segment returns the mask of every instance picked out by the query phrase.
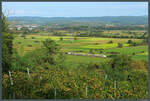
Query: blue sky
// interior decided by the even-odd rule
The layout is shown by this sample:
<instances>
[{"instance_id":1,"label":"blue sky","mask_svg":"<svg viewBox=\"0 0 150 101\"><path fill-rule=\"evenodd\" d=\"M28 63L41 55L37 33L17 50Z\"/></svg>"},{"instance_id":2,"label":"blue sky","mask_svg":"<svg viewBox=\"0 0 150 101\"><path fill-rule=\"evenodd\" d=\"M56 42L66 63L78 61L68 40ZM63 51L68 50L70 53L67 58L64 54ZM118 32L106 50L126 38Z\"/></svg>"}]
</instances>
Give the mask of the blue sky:
<instances>
[{"instance_id":1,"label":"blue sky","mask_svg":"<svg viewBox=\"0 0 150 101\"><path fill-rule=\"evenodd\" d=\"M148 15L148 3L146 2L4 2L2 3L2 7L3 13L4 11L7 16L34 16L51 17L89 17L108 16L139 16Z\"/></svg>"}]
</instances>

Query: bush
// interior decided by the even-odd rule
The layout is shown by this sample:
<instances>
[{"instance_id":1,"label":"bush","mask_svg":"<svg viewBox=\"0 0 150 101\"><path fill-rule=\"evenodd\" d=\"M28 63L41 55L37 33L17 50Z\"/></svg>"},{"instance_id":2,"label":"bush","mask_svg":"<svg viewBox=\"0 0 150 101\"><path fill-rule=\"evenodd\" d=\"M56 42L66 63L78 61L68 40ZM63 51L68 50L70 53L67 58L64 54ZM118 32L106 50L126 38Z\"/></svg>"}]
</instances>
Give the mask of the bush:
<instances>
[{"instance_id":1,"label":"bush","mask_svg":"<svg viewBox=\"0 0 150 101\"><path fill-rule=\"evenodd\" d=\"M35 39L35 37L31 37L31 39Z\"/></svg>"},{"instance_id":2,"label":"bush","mask_svg":"<svg viewBox=\"0 0 150 101\"><path fill-rule=\"evenodd\" d=\"M113 58L112 63L111 61L112 68L116 68L116 69L121 71L126 70L127 70L130 64L131 60L131 56L124 54L120 55L118 55L114 57Z\"/></svg>"},{"instance_id":3,"label":"bush","mask_svg":"<svg viewBox=\"0 0 150 101\"><path fill-rule=\"evenodd\" d=\"M142 70L146 69L147 70L148 69L148 65L146 64L149 64L144 61L133 61L130 63L130 67L133 69L142 69Z\"/></svg>"},{"instance_id":4,"label":"bush","mask_svg":"<svg viewBox=\"0 0 150 101\"><path fill-rule=\"evenodd\" d=\"M20 36L24 38L27 36L23 34Z\"/></svg>"},{"instance_id":5,"label":"bush","mask_svg":"<svg viewBox=\"0 0 150 101\"><path fill-rule=\"evenodd\" d=\"M90 54L94 54L94 49L90 49L89 52Z\"/></svg>"},{"instance_id":6,"label":"bush","mask_svg":"<svg viewBox=\"0 0 150 101\"><path fill-rule=\"evenodd\" d=\"M118 43L118 48L122 48L123 46L123 44L122 43Z\"/></svg>"},{"instance_id":7,"label":"bush","mask_svg":"<svg viewBox=\"0 0 150 101\"><path fill-rule=\"evenodd\" d=\"M88 70L92 70L100 68L100 66L96 63L91 63L93 62L89 63L87 68Z\"/></svg>"},{"instance_id":8,"label":"bush","mask_svg":"<svg viewBox=\"0 0 150 101\"><path fill-rule=\"evenodd\" d=\"M137 46L137 44L138 43L134 42L130 45L135 46Z\"/></svg>"},{"instance_id":9,"label":"bush","mask_svg":"<svg viewBox=\"0 0 150 101\"><path fill-rule=\"evenodd\" d=\"M74 40L77 40L77 37L74 37Z\"/></svg>"},{"instance_id":10,"label":"bush","mask_svg":"<svg viewBox=\"0 0 150 101\"><path fill-rule=\"evenodd\" d=\"M132 40L127 40L129 41L126 43L131 44L134 42Z\"/></svg>"},{"instance_id":11,"label":"bush","mask_svg":"<svg viewBox=\"0 0 150 101\"><path fill-rule=\"evenodd\" d=\"M18 44L21 44L21 42L18 42Z\"/></svg>"},{"instance_id":12,"label":"bush","mask_svg":"<svg viewBox=\"0 0 150 101\"><path fill-rule=\"evenodd\" d=\"M63 37L62 38L61 36L60 41L63 41Z\"/></svg>"},{"instance_id":13,"label":"bush","mask_svg":"<svg viewBox=\"0 0 150 101\"><path fill-rule=\"evenodd\" d=\"M71 68L57 68L53 65L54 66L48 65L48 67L46 71L41 64L41 70L37 70L37 64L35 70L31 70L30 74L30 78L25 70L25 72L12 72L12 77L14 85L11 85L9 76L6 74L3 75L2 86L2 98L5 99L12 99L13 97L13 93L15 93L15 98L18 99L28 98L29 99L54 99L55 88L57 92L56 100L57 99L114 99L147 99L148 97L148 73L147 71L137 70L132 70L128 72L122 71L123 72L117 71L115 71L107 64L100 65L96 63L90 63L88 64L89 65L81 64L80 68L76 68L75 70L71 70ZM35 60L36 58L38 63L41 61L37 60L41 57L34 57ZM86 88L86 86L88 90L87 97L85 94ZM114 81L116 81L116 88L114 88ZM106 80L105 79L106 74L108 76ZM41 54L35 53L37 54L37 56ZM31 59L29 61L33 59L31 55ZM128 81L127 79L128 76Z\"/></svg>"},{"instance_id":14,"label":"bush","mask_svg":"<svg viewBox=\"0 0 150 101\"><path fill-rule=\"evenodd\" d=\"M39 43L39 41L34 41L35 43Z\"/></svg>"},{"instance_id":15,"label":"bush","mask_svg":"<svg viewBox=\"0 0 150 101\"><path fill-rule=\"evenodd\" d=\"M132 53L132 55L136 55L136 53Z\"/></svg>"},{"instance_id":16,"label":"bush","mask_svg":"<svg viewBox=\"0 0 150 101\"><path fill-rule=\"evenodd\" d=\"M102 49L101 51L100 49L99 53L103 53Z\"/></svg>"},{"instance_id":17,"label":"bush","mask_svg":"<svg viewBox=\"0 0 150 101\"><path fill-rule=\"evenodd\" d=\"M23 99L26 95L26 97L31 99L31 98L35 99L39 98L46 99L54 99L54 94L55 90L54 90L56 87L57 94L56 98L59 99L69 99L74 98L72 99L79 98L91 98L95 96L94 92L97 92L99 96L96 98L103 98L100 93L102 89L101 90L103 78L101 76L103 75L98 75L98 73L94 72L97 76L97 77L93 79L92 74L90 74L87 72L82 73L78 72L72 72L68 70L64 70L56 68L50 68L50 69L46 71L44 70L39 71L41 72L34 73L30 73L30 79L29 76L28 77L27 73L19 72L12 72L12 77L14 82L14 86L10 85L10 81L8 75L4 75L3 78L4 78L2 83L3 87L2 92L3 90L3 98L9 98L9 99L13 98L12 93L14 92L16 96L17 99L21 98ZM85 96L85 87L88 86L88 96ZM95 89L95 85L96 83L96 88L98 89ZM40 79L40 77L41 75L42 79Z\"/></svg>"},{"instance_id":18,"label":"bush","mask_svg":"<svg viewBox=\"0 0 150 101\"><path fill-rule=\"evenodd\" d=\"M27 45L28 47L32 47L32 45Z\"/></svg>"},{"instance_id":19,"label":"bush","mask_svg":"<svg viewBox=\"0 0 150 101\"><path fill-rule=\"evenodd\" d=\"M113 43L112 39L111 41L107 42L110 44Z\"/></svg>"},{"instance_id":20,"label":"bush","mask_svg":"<svg viewBox=\"0 0 150 101\"><path fill-rule=\"evenodd\" d=\"M148 44L148 38L147 38L143 40L142 43L143 44Z\"/></svg>"}]
</instances>

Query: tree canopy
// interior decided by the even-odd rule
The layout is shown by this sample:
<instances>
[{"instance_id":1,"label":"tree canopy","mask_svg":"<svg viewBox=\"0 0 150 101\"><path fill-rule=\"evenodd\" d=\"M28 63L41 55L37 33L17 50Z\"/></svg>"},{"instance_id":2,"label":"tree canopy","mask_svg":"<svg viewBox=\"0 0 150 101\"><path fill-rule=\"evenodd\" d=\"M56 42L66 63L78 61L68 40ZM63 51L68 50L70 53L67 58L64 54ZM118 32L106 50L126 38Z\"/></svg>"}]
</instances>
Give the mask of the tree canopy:
<instances>
[{"instance_id":1,"label":"tree canopy","mask_svg":"<svg viewBox=\"0 0 150 101\"><path fill-rule=\"evenodd\" d=\"M12 59L11 60L12 52L12 45L13 35L12 34L8 32L8 23L6 19L6 17L2 12L2 72L4 73L5 71L5 73L9 71L11 68L11 61Z\"/></svg>"}]
</instances>

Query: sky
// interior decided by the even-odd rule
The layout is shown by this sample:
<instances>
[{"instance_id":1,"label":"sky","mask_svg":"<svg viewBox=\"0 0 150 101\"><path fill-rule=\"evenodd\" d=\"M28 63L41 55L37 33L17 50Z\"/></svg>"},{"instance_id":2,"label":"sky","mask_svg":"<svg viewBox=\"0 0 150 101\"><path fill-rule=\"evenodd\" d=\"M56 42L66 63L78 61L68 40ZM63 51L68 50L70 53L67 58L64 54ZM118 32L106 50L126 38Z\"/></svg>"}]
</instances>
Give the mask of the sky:
<instances>
[{"instance_id":1,"label":"sky","mask_svg":"<svg viewBox=\"0 0 150 101\"><path fill-rule=\"evenodd\" d=\"M109 16L139 16L148 15L148 2L2 2L2 11L8 16L31 16L50 17L92 17Z\"/></svg>"}]
</instances>

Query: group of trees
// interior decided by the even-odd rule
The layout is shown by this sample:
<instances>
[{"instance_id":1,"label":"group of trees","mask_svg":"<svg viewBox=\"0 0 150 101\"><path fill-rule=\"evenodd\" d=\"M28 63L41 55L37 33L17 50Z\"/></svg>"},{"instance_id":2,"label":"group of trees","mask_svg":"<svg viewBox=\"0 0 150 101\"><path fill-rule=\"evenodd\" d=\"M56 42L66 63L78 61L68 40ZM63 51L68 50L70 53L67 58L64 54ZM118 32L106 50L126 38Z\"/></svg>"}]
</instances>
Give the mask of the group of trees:
<instances>
[{"instance_id":1,"label":"group of trees","mask_svg":"<svg viewBox=\"0 0 150 101\"><path fill-rule=\"evenodd\" d=\"M12 43L13 39L13 34L9 32L8 28L8 24L5 16L2 12L1 20L2 18L2 72L4 73L8 73L8 72L11 68L12 55L13 53L12 54L13 47L12 49L13 43L12 45L13 41Z\"/></svg>"},{"instance_id":2,"label":"group of trees","mask_svg":"<svg viewBox=\"0 0 150 101\"><path fill-rule=\"evenodd\" d=\"M144 39L143 38L142 42L140 42L138 43L131 40L127 40L129 41L127 43L131 46L143 45L148 44L148 38Z\"/></svg>"},{"instance_id":3,"label":"group of trees","mask_svg":"<svg viewBox=\"0 0 150 101\"><path fill-rule=\"evenodd\" d=\"M87 24L83 25L79 23L77 25L73 25L72 23L68 24L64 24L63 26L58 24L56 25L58 26L52 27L51 28L51 29L58 30L67 30L78 31L82 31L91 29L96 30L143 30L147 29L147 26L142 27L138 25L120 25L122 24L118 25L114 25L112 26L100 24L99 25L95 25L91 23L90 25L90 23L87 25L85 25Z\"/></svg>"},{"instance_id":4,"label":"group of trees","mask_svg":"<svg viewBox=\"0 0 150 101\"><path fill-rule=\"evenodd\" d=\"M127 68L132 61L131 60L131 56L124 54L122 55L118 55L114 57L113 58L112 62L111 63L113 69L117 68L118 69L122 70L123 68Z\"/></svg>"},{"instance_id":5,"label":"group of trees","mask_svg":"<svg viewBox=\"0 0 150 101\"><path fill-rule=\"evenodd\" d=\"M81 37L99 37L112 38L130 38L141 39L145 39L149 37L147 36L146 35L148 34L144 35L126 35L127 34L129 33L126 33L125 35L121 35L118 33L118 35L110 34L106 33L105 34L103 30L96 30L98 31L94 30L96 31L92 30L92 31L88 31L84 33L80 33L76 34L76 36Z\"/></svg>"},{"instance_id":6,"label":"group of trees","mask_svg":"<svg viewBox=\"0 0 150 101\"><path fill-rule=\"evenodd\" d=\"M45 56L44 59L44 61L52 65L55 65L60 63L63 62L64 58L63 53L60 52L61 46L55 42L56 41L49 39L45 39L47 40L43 41L43 49L42 47L43 53L40 54L43 54Z\"/></svg>"},{"instance_id":7,"label":"group of trees","mask_svg":"<svg viewBox=\"0 0 150 101\"><path fill-rule=\"evenodd\" d=\"M65 24L44 25L37 27L39 28L35 28L31 30L30 30L27 28L23 27L22 29L18 31L16 29L16 33L20 33L20 32L24 34L31 33L45 32L52 33L52 35L59 36L64 36L68 34L62 32L60 31L64 30L69 33L71 32L73 34L80 37L100 37L117 38L132 38L143 39L147 38L148 33L146 32L142 35L138 35L138 33L133 31L127 31L129 30L143 30L147 29L147 26L142 27L144 26L134 25L111 25L113 26L106 25L102 25L98 24L98 25L90 23L88 25L84 24L86 25L80 24L80 23L76 25L75 23L75 25L72 23L68 23L70 24L63 23ZM118 35L116 35L117 33L115 35L106 33L107 34L103 33L105 29L106 30L110 31L113 30L127 30L122 32L126 34L122 35L118 33Z\"/></svg>"},{"instance_id":8,"label":"group of trees","mask_svg":"<svg viewBox=\"0 0 150 101\"><path fill-rule=\"evenodd\" d=\"M51 35L58 36L66 36L66 34L59 32L53 32L53 34Z\"/></svg>"}]
</instances>

